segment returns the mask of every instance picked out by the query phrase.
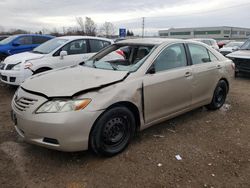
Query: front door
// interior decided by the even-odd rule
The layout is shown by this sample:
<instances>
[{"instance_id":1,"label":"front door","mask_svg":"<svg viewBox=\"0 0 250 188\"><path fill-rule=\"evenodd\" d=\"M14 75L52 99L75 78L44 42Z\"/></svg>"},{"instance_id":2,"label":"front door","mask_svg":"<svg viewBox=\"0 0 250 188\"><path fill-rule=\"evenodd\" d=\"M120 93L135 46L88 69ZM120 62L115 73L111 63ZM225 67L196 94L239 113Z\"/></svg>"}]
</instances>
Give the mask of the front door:
<instances>
[{"instance_id":1,"label":"front door","mask_svg":"<svg viewBox=\"0 0 250 188\"><path fill-rule=\"evenodd\" d=\"M13 41L13 44L19 44L17 46L13 45L11 49L10 50L10 54L15 54L24 52L28 51L32 51L35 46L33 46L32 41L32 37L30 36L22 36Z\"/></svg>"},{"instance_id":2,"label":"front door","mask_svg":"<svg viewBox=\"0 0 250 188\"><path fill-rule=\"evenodd\" d=\"M175 44L168 47L163 50L156 59L151 68L153 67L156 73L146 74L143 81L144 85L144 108L145 118L146 124L148 124L172 114L187 109L191 105L192 97L191 92L192 74L192 70L187 64L187 60L184 45L180 43L181 44Z\"/></svg>"},{"instance_id":3,"label":"front door","mask_svg":"<svg viewBox=\"0 0 250 188\"><path fill-rule=\"evenodd\" d=\"M82 62L87 60L92 54L88 53L88 49L87 40L83 39L79 39L81 40L76 40L69 43L64 46L60 51L66 51L67 53L67 55L61 58L59 52L58 55L59 56L53 57L59 59L55 62L57 62L57 67L63 67L67 66L76 65Z\"/></svg>"}]
</instances>

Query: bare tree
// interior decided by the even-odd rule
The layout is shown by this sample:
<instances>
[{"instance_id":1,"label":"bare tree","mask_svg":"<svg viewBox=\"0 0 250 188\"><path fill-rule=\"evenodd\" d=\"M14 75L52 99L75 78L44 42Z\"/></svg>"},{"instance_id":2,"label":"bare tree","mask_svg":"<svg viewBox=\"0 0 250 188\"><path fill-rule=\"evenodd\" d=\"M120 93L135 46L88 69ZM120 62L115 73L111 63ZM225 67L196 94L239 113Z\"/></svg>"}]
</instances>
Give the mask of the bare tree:
<instances>
[{"instance_id":1,"label":"bare tree","mask_svg":"<svg viewBox=\"0 0 250 188\"><path fill-rule=\"evenodd\" d=\"M101 33L107 37L110 37L115 34L115 28L114 24L113 24L110 22L106 22L102 25L101 29Z\"/></svg>"},{"instance_id":2,"label":"bare tree","mask_svg":"<svg viewBox=\"0 0 250 188\"><path fill-rule=\"evenodd\" d=\"M85 25L82 17L76 17L76 21L80 29L80 32L79 33L83 35L85 35Z\"/></svg>"},{"instance_id":3,"label":"bare tree","mask_svg":"<svg viewBox=\"0 0 250 188\"><path fill-rule=\"evenodd\" d=\"M96 33L97 27L95 23L90 17L86 17L85 22L85 33L90 36L96 36Z\"/></svg>"},{"instance_id":4,"label":"bare tree","mask_svg":"<svg viewBox=\"0 0 250 188\"><path fill-rule=\"evenodd\" d=\"M60 34L58 30L56 29L58 28L53 28L51 32L49 33L52 35L57 37L61 35Z\"/></svg>"}]
</instances>

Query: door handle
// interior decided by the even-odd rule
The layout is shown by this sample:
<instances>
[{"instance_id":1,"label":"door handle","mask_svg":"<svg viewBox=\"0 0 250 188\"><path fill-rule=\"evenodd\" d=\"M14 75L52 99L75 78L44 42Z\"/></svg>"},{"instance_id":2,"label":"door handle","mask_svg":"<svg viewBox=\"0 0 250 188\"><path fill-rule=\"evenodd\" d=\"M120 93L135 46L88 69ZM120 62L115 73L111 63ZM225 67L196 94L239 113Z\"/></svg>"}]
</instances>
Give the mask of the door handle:
<instances>
[{"instance_id":1,"label":"door handle","mask_svg":"<svg viewBox=\"0 0 250 188\"><path fill-rule=\"evenodd\" d=\"M193 74L190 72L186 72L185 75L185 77L189 77Z\"/></svg>"},{"instance_id":2,"label":"door handle","mask_svg":"<svg viewBox=\"0 0 250 188\"><path fill-rule=\"evenodd\" d=\"M221 65L217 65L217 69L221 69L223 67Z\"/></svg>"}]
</instances>

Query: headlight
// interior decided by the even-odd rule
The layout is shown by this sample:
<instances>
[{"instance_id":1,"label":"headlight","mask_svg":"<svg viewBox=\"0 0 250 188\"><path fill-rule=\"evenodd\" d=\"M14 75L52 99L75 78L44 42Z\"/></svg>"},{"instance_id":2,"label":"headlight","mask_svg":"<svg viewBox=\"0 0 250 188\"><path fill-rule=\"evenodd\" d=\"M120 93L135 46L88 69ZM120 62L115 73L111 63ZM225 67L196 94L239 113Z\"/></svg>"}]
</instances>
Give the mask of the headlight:
<instances>
[{"instance_id":1,"label":"headlight","mask_svg":"<svg viewBox=\"0 0 250 188\"><path fill-rule=\"evenodd\" d=\"M5 65L1 62L0 63L0 70L3 70Z\"/></svg>"},{"instance_id":2,"label":"headlight","mask_svg":"<svg viewBox=\"0 0 250 188\"><path fill-rule=\"evenodd\" d=\"M11 71L12 70L17 71L20 71L21 67L21 62L20 62L16 64L12 67Z\"/></svg>"},{"instance_id":3,"label":"headlight","mask_svg":"<svg viewBox=\"0 0 250 188\"><path fill-rule=\"evenodd\" d=\"M49 101L40 106L36 112L37 113L58 113L74 111L78 111L84 109L91 101L91 99L82 99L70 100L64 99L66 100L61 99L57 99L55 100Z\"/></svg>"},{"instance_id":4,"label":"headlight","mask_svg":"<svg viewBox=\"0 0 250 188\"><path fill-rule=\"evenodd\" d=\"M25 69L29 69L34 65L30 62L26 62L24 65Z\"/></svg>"}]
</instances>

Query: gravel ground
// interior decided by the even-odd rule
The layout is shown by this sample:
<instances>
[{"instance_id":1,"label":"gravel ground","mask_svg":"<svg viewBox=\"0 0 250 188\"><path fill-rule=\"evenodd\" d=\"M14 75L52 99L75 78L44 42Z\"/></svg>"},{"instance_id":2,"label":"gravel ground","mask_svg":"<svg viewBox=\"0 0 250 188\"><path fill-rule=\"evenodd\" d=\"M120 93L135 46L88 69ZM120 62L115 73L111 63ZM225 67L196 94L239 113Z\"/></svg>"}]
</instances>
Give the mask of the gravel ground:
<instances>
[{"instance_id":1,"label":"gravel ground","mask_svg":"<svg viewBox=\"0 0 250 188\"><path fill-rule=\"evenodd\" d=\"M223 108L217 111L208 111L204 108L200 108L176 118L148 129L140 133L132 142L128 149L119 155L112 158L103 158L97 157L89 152L66 153L54 151L31 145L24 143L20 140L15 132L10 119L10 102L16 88L11 88L0 84L0 187L37 187L64 187L71 188L94 187L108 188L113 187L193 187L250 187L250 78L245 77L234 80L229 96ZM177 160L175 155L179 155L183 160Z\"/></svg>"}]
</instances>

